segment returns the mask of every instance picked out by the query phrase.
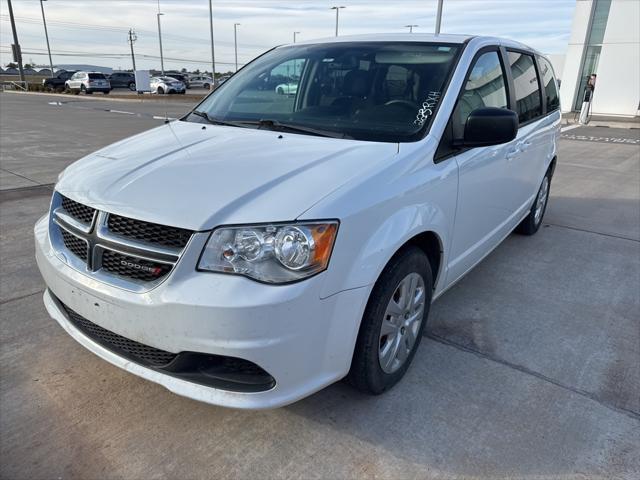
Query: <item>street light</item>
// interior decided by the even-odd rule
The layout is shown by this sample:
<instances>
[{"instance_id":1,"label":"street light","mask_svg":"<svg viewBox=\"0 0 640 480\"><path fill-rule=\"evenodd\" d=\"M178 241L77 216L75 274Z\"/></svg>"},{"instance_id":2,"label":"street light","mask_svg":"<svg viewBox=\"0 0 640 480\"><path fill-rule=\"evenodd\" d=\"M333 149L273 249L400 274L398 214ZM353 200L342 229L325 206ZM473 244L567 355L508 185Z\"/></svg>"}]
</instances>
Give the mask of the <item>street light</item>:
<instances>
[{"instance_id":1,"label":"street light","mask_svg":"<svg viewBox=\"0 0 640 480\"><path fill-rule=\"evenodd\" d=\"M339 10L342 9L347 8L344 6L335 6L330 8L332 9L330 10L335 10L336 12L335 34L336 38L338 36L339 16Z\"/></svg>"},{"instance_id":2,"label":"street light","mask_svg":"<svg viewBox=\"0 0 640 480\"><path fill-rule=\"evenodd\" d=\"M212 0L209 0L209 11L210 29L211 51L212 73L212 78L211 89L215 88L215 63L214 42L213 19Z\"/></svg>"},{"instance_id":3,"label":"street light","mask_svg":"<svg viewBox=\"0 0 640 480\"><path fill-rule=\"evenodd\" d=\"M419 25L415 24L408 24L410 25L405 25L405 28L409 28L409 33L413 33L413 28L415 27L419 27Z\"/></svg>"},{"instance_id":4,"label":"street light","mask_svg":"<svg viewBox=\"0 0 640 480\"><path fill-rule=\"evenodd\" d=\"M299 33L301 32L295 31L293 33L293 43L296 43L296 38L297 34L301 34Z\"/></svg>"},{"instance_id":5,"label":"street light","mask_svg":"<svg viewBox=\"0 0 640 480\"><path fill-rule=\"evenodd\" d=\"M164 72L163 54L162 40L161 29L161 25L160 16L164 15L164 14L160 12L160 0L158 0L158 5L157 22L158 26L159 42L160 52L161 68L161 72L164 77L165 71Z\"/></svg>"},{"instance_id":6,"label":"street light","mask_svg":"<svg viewBox=\"0 0 640 480\"><path fill-rule=\"evenodd\" d=\"M237 27L241 25L240 23L234 23L234 39L235 59L235 69L236 73L238 69L238 62L237 43Z\"/></svg>"},{"instance_id":7,"label":"street light","mask_svg":"<svg viewBox=\"0 0 640 480\"><path fill-rule=\"evenodd\" d=\"M46 22L46 19L43 5L43 1L47 1L45 0L40 0L43 22L46 40L49 60L50 64L51 75L52 79L54 76L54 72L51 53L49 40Z\"/></svg>"},{"instance_id":8,"label":"street light","mask_svg":"<svg viewBox=\"0 0 640 480\"><path fill-rule=\"evenodd\" d=\"M435 34L440 34L442 16L443 0L438 0L437 11L436 17L436 21Z\"/></svg>"}]
</instances>

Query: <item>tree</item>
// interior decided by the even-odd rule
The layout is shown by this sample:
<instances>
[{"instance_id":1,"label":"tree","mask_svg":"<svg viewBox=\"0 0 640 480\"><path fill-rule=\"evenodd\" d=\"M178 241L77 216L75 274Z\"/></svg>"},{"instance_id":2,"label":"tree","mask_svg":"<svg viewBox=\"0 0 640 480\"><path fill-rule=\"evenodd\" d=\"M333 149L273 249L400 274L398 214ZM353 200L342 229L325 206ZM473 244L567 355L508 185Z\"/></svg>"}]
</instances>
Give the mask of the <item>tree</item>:
<instances>
[{"instance_id":1,"label":"tree","mask_svg":"<svg viewBox=\"0 0 640 480\"><path fill-rule=\"evenodd\" d=\"M5 68L9 69L10 68L14 68L12 69L18 68L18 65L16 63L10 62L12 63L8 63Z\"/></svg>"},{"instance_id":2,"label":"tree","mask_svg":"<svg viewBox=\"0 0 640 480\"><path fill-rule=\"evenodd\" d=\"M181 73L187 73L187 69L186 68L182 68L181 71Z\"/></svg>"}]
</instances>

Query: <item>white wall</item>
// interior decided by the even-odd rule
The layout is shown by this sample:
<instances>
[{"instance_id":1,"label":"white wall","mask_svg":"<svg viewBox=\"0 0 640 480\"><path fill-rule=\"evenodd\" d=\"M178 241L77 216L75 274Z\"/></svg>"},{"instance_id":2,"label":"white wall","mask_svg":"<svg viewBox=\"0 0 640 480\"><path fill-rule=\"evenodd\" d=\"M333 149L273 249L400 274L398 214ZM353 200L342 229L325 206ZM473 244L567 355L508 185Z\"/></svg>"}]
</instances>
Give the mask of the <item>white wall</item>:
<instances>
[{"instance_id":1,"label":"white wall","mask_svg":"<svg viewBox=\"0 0 640 480\"><path fill-rule=\"evenodd\" d=\"M640 97L640 0L612 0L597 70L597 83L593 99L592 114L599 115L610 115L633 116L637 114ZM577 0L570 41L568 46L564 68L560 77L562 81L560 92L563 112L571 111L574 103L581 74L581 66L593 0Z\"/></svg>"},{"instance_id":2,"label":"white wall","mask_svg":"<svg viewBox=\"0 0 640 480\"><path fill-rule=\"evenodd\" d=\"M575 96L575 92L579 85L579 81L581 64L589 23L592 5L592 0L577 0L573 21L571 34L565 60L564 68L562 73L558 73L562 81L560 91L561 108L563 112L568 112L572 110Z\"/></svg>"},{"instance_id":3,"label":"white wall","mask_svg":"<svg viewBox=\"0 0 640 480\"><path fill-rule=\"evenodd\" d=\"M598 65L596 89L594 93L592 108L593 114L635 116L640 102L640 0L613 0L605 32L600 60Z\"/></svg>"}]
</instances>

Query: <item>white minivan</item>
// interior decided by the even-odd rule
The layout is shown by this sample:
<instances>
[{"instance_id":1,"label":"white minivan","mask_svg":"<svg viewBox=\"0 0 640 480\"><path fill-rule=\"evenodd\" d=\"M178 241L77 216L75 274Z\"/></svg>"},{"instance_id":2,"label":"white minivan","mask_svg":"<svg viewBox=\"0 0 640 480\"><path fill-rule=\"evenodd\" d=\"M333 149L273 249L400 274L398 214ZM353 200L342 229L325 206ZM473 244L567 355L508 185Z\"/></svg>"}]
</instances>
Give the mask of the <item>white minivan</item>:
<instances>
[{"instance_id":1,"label":"white minivan","mask_svg":"<svg viewBox=\"0 0 640 480\"><path fill-rule=\"evenodd\" d=\"M541 226L555 165L561 118L556 83L549 60L521 43L495 38L443 35L402 34L343 37L276 47L251 62L179 120L123 140L82 158L62 172L55 187L50 212L35 225L37 263L47 285L44 300L48 312L74 339L106 361L185 396L212 404L241 408L271 408L291 403L345 377L360 391L378 395L393 386L407 371L422 337L431 304L515 230L530 236ZM276 85L296 82L295 95L278 95Z\"/></svg>"}]
</instances>

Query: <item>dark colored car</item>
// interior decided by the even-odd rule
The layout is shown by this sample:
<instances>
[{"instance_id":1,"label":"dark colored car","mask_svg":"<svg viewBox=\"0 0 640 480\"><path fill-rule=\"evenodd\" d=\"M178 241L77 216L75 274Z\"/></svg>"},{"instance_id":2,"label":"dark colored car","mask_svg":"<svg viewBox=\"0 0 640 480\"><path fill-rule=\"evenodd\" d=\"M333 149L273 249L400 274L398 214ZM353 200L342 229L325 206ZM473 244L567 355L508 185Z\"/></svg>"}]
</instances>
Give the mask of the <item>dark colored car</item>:
<instances>
[{"instance_id":1,"label":"dark colored car","mask_svg":"<svg viewBox=\"0 0 640 480\"><path fill-rule=\"evenodd\" d=\"M45 88L57 91L63 91L65 88L65 82L71 78L77 71L60 71L55 77L43 79L42 83Z\"/></svg>"},{"instance_id":2,"label":"dark colored car","mask_svg":"<svg viewBox=\"0 0 640 480\"><path fill-rule=\"evenodd\" d=\"M184 84L187 89L191 88L188 75L176 72L166 72L164 76L167 76L175 79L180 81Z\"/></svg>"},{"instance_id":3,"label":"dark colored car","mask_svg":"<svg viewBox=\"0 0 640 480\"><path fill-rule=\"evenodd\" d=\"M136 89L135 77L133 73L127 72L114 72L108 77L112 88L127 88L132 91L135 91Z\"/></svg>"}]
</instances>

